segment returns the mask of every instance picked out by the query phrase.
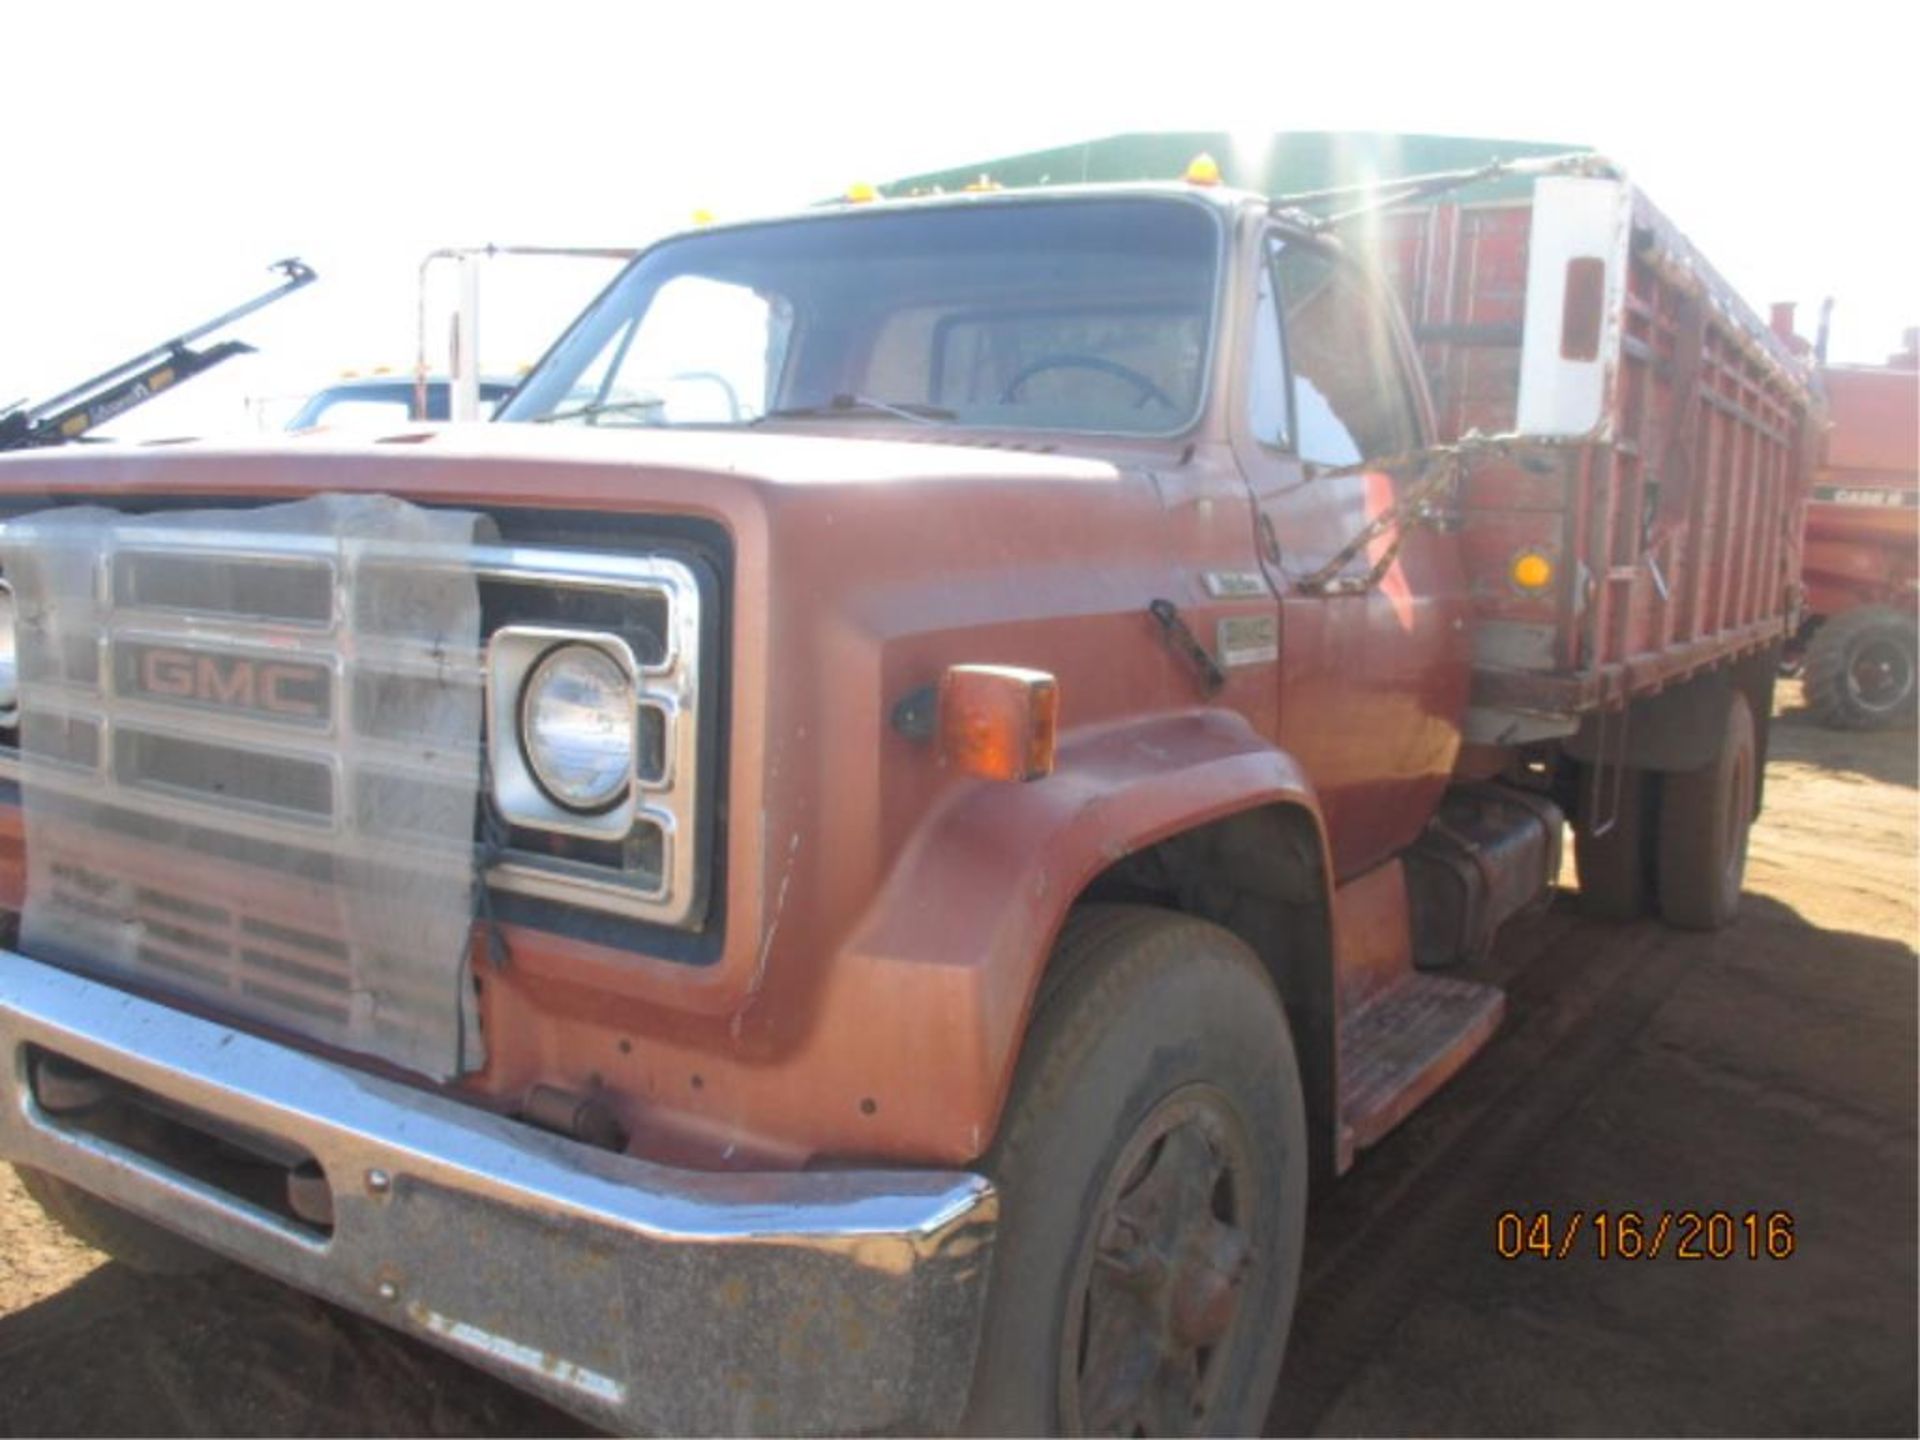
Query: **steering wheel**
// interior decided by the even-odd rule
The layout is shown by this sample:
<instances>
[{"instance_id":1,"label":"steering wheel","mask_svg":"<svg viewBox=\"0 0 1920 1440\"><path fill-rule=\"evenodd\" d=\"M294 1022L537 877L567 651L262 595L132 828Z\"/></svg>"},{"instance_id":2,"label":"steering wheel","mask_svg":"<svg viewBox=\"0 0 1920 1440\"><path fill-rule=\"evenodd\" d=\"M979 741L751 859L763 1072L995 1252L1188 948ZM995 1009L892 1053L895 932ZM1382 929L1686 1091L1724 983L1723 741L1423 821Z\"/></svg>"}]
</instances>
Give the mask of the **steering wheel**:
<instances>
[{"instance_id":1,"label":"steering wheel","mask_svg":"<svg viewBox=\"0 0 1920 1440\"><path fill-rule=\"evenodd\" d=\"M1131 384L1140 392L1135 408L1139 408L1152 400L1169 409L1178 409L1177 405L1151 378L1124 364L1095 356L1073 353L1061 353L1043 357L1024 368L1008 383L1002 394L1000 404L1014 403L1019 398L1018 393L1027 381L1039 374L1058 369L1084 369L1114 376Z\"/></svg>"}]
</instances>

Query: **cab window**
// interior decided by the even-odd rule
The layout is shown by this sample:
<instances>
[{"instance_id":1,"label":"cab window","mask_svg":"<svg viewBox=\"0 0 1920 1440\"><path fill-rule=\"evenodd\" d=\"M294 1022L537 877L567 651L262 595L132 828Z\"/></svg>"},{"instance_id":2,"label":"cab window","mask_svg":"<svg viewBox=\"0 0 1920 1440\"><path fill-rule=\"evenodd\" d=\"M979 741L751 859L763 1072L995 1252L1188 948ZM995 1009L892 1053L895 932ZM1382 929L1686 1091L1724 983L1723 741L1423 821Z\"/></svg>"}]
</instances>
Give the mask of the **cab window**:
<instances>
[{"instance_id":1,"label":"cab window","mask_svg":"<svg viewBox=\"0 0 1920 1440\"><path fill-rule=\"evenodd\" d=\"M1291 449L1292 427L1286 375L1274 284L1274 272L1271 260L1262 267L1258 278L1253 350L1248 371L1248 423L1253 436L1263 444L1280 449Z\"/></svg>"},{"instance_id":2,"label":"cab window","mask_svg":"<svg viewBox=\"0 0 1920 1440\"><path fill-rule=\"evenodd\" d=\"M1290 363L1296 453L1309 462L1334 468L1379 459L1417 449L1421 433L1386 311L1352 268L1310 245L1295 242L1280 248L1272 266L1280 299L1287 356Z\"/></svg>"}]
</instances>

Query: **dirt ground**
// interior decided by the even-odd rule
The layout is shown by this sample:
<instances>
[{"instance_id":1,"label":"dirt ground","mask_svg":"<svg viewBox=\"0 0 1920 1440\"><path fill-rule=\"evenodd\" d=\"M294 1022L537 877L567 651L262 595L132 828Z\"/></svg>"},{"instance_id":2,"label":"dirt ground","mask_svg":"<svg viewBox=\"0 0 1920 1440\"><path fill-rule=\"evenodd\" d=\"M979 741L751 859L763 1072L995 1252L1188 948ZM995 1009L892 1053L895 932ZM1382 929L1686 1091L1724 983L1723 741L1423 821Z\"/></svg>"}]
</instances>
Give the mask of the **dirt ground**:
<instances>
[{"instance_id":1,"label":"dirt ground","mask_svg":"<svg viewBox=\"0 0 1920 1440\"><path fill-rule=\"evenodd\" d=\"M1916 1434L1916 1315L1916 862L1920 808L1913 733L1843 737L1806 723L1795 686L1782 685L1765 817L1755 832L1743 918L1717 937L1583 921L1567 901L1510 928L1484 970L1510 993L1505 1027L1460 1078L1315 1204L1303 1291L1271 1434ZM182 1286L145 1280L62 1237L0 1168L0 1434L579 1434L577 1424L435 1352L289 1290L236 1272ZM1495 1250L1499 1215L1632 1210L1791 1214L1795 1251L1786 1259L1597 1259L1590 1230L1566 1259L1503 1259Z\"/></svg>"}]
</instances>

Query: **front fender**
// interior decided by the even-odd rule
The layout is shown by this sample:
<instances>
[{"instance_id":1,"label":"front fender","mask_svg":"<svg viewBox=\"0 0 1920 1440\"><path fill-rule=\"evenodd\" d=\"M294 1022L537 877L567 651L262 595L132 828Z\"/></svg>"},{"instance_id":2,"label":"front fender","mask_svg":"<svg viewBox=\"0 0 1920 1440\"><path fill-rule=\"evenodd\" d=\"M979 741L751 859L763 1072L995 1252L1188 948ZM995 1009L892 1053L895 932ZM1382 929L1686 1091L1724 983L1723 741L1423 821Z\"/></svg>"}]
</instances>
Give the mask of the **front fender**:
<instances>
[{"instance_id":1,"label":"front fender","mask_svg":"<svg viewBox=\"0 0 1920 1440\"><path fill-rule=\"evenodd\" d=\"M868 1025L886 1016L916 1035L924 1085L891 1086L915 1117L931 1157L964 1163L985 1148L998 1122L1040 977L1068 911L1093 878L1129 853L1224 816L1281 803L1309 816L1324 855L1324 827L1311 785L1294 758L1270 744L1233 711L1193 711L1156 716L1076 737L1062 745L1053 775L1025 786L984 782L960 789L918 828L838 959L833 990L859 977ZM886 998L921 989L940 991L942 1009L895 1008ZM843 992L828 1000L827 1017L856 1001Z\"/></svg>"},{"instance_id":2,"label":"front fender","mask_svg":"<svg viewBox=\"0 0 1920 1440\"><path fill-rule=\"evenodd\" d=\"M1032 784L957 781L915 824L855 922L806 968L819 987L805 997L765 990L755 1004L788 1027L789 1042L767 1050L718 1046L705 1035L661 1029L636 1048L650 1066L641 1123L725 1157L749 1156L762 1163L799 1165L816 1158L942 1167L970 1165L990 1146L1009 1089L1039 981L1066 915L1092 879L1131 851L1224 817L1285 804L1309 818L1324 856L1324 834L1316 799L1297 762L1265 740L1236 711L1195 709L1076 732L1062 741L1055 773ZM806 946L814 938L798 928L787 945Z\"/></svg>"}]
</instances>

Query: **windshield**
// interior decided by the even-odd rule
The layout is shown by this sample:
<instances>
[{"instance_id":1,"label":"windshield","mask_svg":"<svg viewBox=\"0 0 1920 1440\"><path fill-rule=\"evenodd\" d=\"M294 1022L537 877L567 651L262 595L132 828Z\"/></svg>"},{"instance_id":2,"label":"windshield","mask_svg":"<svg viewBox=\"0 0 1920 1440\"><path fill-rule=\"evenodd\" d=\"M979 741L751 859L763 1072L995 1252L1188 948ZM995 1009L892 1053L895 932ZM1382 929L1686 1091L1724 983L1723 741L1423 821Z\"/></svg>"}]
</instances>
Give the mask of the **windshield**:
<instances>
[{"instance_id":1,"label":"windshield","mask_svg":"<svg viewBox=\"0 0 1920 1440\"><path fill-rule=\"evenodd\" d=\"M643 255L558 344L502 413L501 419L606 426L742 425L824 418L1141 434L1173 433L1190 425L1201 401L1215 292L1219 228L1210 212L1190 202L1137 198L869 211L680 237Z\"/></svg>"}]
</instances>

